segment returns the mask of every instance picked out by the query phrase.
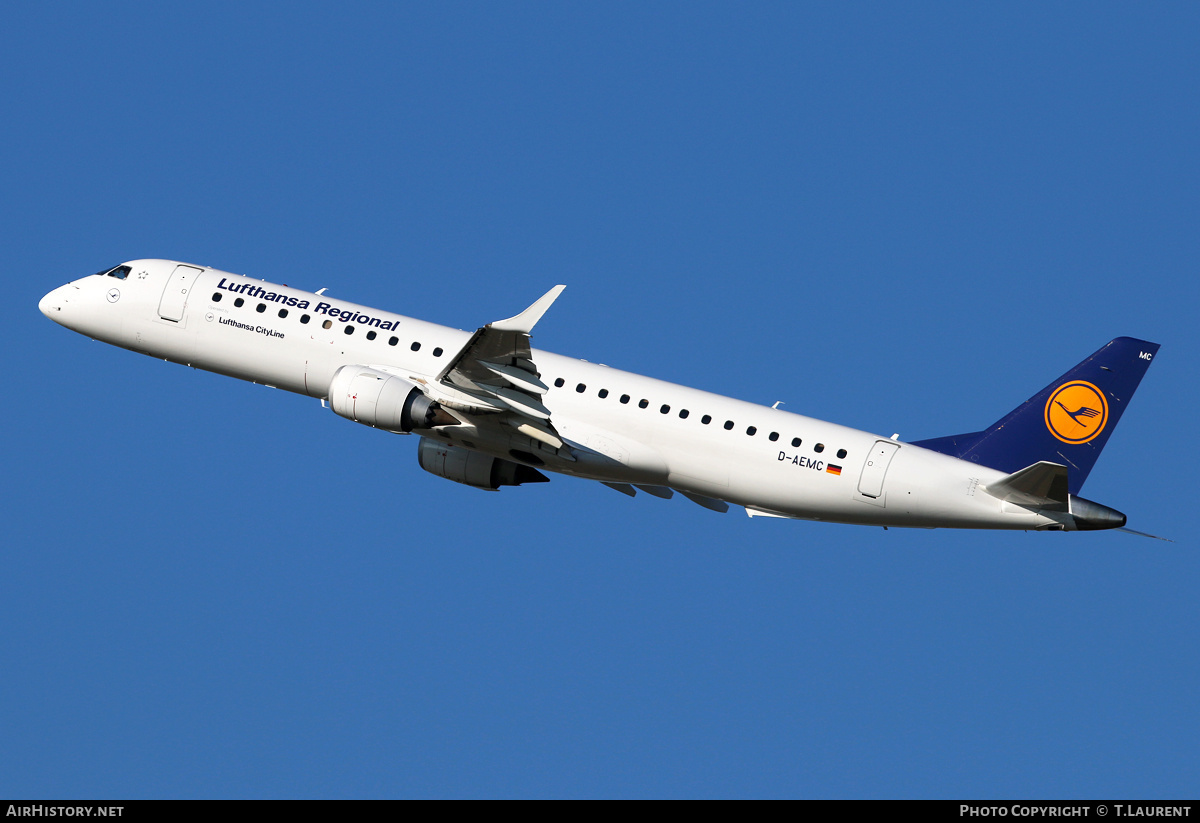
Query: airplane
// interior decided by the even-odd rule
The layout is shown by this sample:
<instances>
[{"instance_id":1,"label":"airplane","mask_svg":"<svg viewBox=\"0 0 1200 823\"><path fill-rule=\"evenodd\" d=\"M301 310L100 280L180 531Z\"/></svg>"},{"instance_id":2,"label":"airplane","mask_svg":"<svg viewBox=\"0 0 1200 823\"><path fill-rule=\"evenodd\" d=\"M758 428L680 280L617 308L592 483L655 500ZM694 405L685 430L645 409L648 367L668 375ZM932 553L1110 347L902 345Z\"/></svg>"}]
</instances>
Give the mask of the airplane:
<instances>
[{"instance_id":1,"label":"airplane","mask_svg":"<svg viewBox=\"0 0 1200 823\"><path fill-rule=\"evenodd\" d=\"M717 513L741 505L748 515L889 527L1078 531L1124 528L1126 516L1078 494L1160 346L1126 336L1112 340L989 427L980 431L907 442L532 348L531 331L565 287L555 286L523 312L467 332L303 290L197 265L155 258L127 262L57 287L41 300L38 308L56 323L100 341L158 358L316 398L341 417L394 434L417 434L419 467L438 476L484 490L548 481L544 471L593 480L631 497L639 491L662 499L680 495Z\"/></svg>"}]
</instances>

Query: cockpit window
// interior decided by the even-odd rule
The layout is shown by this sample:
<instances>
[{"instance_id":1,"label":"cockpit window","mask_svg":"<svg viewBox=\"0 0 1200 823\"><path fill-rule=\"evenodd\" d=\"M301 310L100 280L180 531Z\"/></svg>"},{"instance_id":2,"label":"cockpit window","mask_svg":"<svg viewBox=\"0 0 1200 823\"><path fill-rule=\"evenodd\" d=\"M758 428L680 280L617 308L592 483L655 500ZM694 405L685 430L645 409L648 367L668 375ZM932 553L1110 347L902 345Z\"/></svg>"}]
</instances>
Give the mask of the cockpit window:
<instances>
[{"instance_id":1,"label":"cockpit window","mask_svg":"<svg viewBox=\"0 0 1200 823\"><path fill-rule=\"evenodd\" d=\"M131 267L126 265L121 265L110 269L97 272L98 275L104 275L116 277L118 279L124 280L131 273Z\"/></svg>"}]
</instances>

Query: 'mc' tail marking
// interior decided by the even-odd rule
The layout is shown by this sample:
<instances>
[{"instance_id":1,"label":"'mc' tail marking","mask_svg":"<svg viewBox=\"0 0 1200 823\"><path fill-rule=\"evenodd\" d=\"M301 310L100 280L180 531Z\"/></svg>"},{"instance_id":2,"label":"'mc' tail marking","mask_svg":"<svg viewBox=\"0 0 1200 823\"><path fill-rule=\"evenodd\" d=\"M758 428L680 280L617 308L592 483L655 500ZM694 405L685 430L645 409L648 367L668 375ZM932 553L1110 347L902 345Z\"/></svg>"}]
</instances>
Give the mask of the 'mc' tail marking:
<instances>
[{"instance_id":1,"label":"'mc' tail marking","mask_svg":"<svg viewBox=\"0 0 1200 823\"><path fill-rule=\"evenodd\" d=\"M1113 340L984 431L918 441L913 444L1011 473L1040 462L1065 463L1069 466L1069 493L1077 495L1159 348L1158 344L1126 337Z\"/></svg>"}]
</instances>

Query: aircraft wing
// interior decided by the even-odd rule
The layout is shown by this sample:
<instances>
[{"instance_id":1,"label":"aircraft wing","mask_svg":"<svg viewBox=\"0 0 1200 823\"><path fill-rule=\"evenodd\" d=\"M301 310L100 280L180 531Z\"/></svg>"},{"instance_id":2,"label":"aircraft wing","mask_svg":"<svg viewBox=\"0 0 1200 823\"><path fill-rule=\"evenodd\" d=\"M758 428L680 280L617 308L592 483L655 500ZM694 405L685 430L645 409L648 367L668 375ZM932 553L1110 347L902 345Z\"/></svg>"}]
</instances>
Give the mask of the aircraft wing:
<instances>
[{"instance_id":1,"label":"aircraft wing","mask_svg":"<svg viewBox=\"0 0 1200 823\"><path fill-rule=\"evenodd\" d=\"M516 430L558 449L563 449L563 442L550 421L550 413L540 400L548 388L540 379L532 357L529 333L566 286L558 284L527 309L514 317L491 323L477 330L436 379L445 388L459 391L483 401L483 405L495 409L508 418L507 422Z\"/></svg>"}]
</instances>

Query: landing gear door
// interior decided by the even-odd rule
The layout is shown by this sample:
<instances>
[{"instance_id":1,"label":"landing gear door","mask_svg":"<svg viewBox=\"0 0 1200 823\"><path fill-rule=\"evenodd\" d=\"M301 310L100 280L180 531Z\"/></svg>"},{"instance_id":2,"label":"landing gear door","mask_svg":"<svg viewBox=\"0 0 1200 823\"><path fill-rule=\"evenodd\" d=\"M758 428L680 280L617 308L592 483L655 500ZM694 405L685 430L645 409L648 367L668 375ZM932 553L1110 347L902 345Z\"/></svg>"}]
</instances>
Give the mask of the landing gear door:
<instances>
[{"instance_id":1,"label":"landing gear door","mask_svg":"<svg viewBox=\"0 0 1200 823\"><path fill-rule=\"evenodd\" d=\"M191 289L202 270L191 266L179 265L174 270L166 284L160 301L159 316L163 319L178 322L183 318Z\"/></svg>"},{"instance_id":2,"label":"landing gear door","mask_svg":"<svg viewBox=\"0 0 1200 823\"><path fill-rule=\"evenodd\" d=\"M864 466L858 485L858 490L863 496L875 499L881 498L883 492L883 486L887 470L894 455L899 448L899 444L886 440L880 440L875 442Z\"/></svg>"}]
</instances>

